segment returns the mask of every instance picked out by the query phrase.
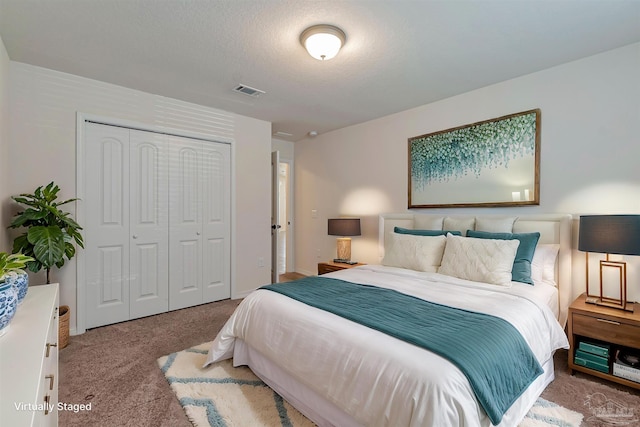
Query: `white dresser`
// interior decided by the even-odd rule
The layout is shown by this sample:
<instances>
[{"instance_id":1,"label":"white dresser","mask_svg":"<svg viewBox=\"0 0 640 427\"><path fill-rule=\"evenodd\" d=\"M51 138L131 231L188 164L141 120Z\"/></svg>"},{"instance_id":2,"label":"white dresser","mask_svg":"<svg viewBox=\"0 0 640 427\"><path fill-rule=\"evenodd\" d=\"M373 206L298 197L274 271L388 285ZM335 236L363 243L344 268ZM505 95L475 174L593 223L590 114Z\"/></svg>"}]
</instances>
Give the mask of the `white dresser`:
<instances>
[{"instance_id":1,"label":"white dresser","mask_svg":"<svg viewBox=\"0 0 640 427\"><path fill-rule=\"evenodd\" d=\"M38 286L30 286L26 298L18 308L6 334L0 338L0 426L58 426L57 402L58 404L58 284Z\"/></svg>"}]
</instances>

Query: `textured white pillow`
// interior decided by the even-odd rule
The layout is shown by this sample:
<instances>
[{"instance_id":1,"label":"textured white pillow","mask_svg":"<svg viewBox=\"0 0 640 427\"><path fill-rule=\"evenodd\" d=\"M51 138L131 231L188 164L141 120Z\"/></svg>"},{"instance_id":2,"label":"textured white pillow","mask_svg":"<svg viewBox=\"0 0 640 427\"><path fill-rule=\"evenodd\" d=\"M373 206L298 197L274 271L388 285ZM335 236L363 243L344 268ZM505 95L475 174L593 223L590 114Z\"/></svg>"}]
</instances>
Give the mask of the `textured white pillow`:
<instances>
[{"instance_id":1,"label":"textured white pillow","mask_svg":"<svg viewBox=\"0 0 640 427\"><path fill-rule=\"evenodd\" d=\"M446 238L446 245L441 265L438 270L439 273L463 279L505 286L510 285L512 277L511 272L518 247L520 243L517 239L509 240L484 239L455 236L449 233Z\"/></svg>"},{"instance_id":2,"label":"textured white pillow","mask_svg":"<svg viewBox=\"0 0 640 427\"><path fill-rule=\"evenodd\" d=\"M445 217L443 224L443 230L456 231L460 231L464 237L467 229L475 230L475 223L476 219L474 217L468 218L461 218Z\"/></svg>"},{"instance_id":3,"label":"textured white pillow","mask_svg":"<svg viewBox=\"0 0 640 427\"><path fill-rule=\"evenodd\" d=\"M531 276L534 284L542 283L554 286L557 286L555 279L555 266L560 244L537 244L531 264Z\"/></svg>"},{"instance_id":4,"label":"textured white pillow","mask_svg":"<svg viewBox=\"0 0 640 427\"><path fill-rule=\"evenodd\" d=\"M513 233L513 226L518 217L491 218L476 217L475 228L476 231L492 232L509 233Z\"/></svg>"},{"instance_id":5,"label":"textured white pillow","mask_svg":"<svg viewBox=\"0 0 640 427\"><path fill-rule=\"evenodd\" d=\"M395 233L391 233L385 241L385 254L381 264L389 266L405 268L418 271L431 272L436 272L441 262L445 247L446 239L445 235L439 236L421 236Z\"/></svg>"}]
</instances>

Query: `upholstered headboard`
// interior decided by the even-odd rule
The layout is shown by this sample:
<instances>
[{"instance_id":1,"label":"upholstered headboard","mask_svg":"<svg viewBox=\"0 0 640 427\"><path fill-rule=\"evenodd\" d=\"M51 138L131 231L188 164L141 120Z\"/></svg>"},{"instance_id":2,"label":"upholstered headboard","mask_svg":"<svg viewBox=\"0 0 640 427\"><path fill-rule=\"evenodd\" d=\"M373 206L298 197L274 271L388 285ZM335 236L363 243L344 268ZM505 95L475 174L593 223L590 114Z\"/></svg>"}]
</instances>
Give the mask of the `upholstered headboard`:
<instances>
[{"instance_id":1,"label":"upholstered headboard","mask_svg":"<svg viewBox=\"0 0 640 427\"><path fill-rule=\"evenodd\" d=\"M571 240L571 226L572 216L568 214L551 214L511 216L485 215L452 215L412 213L400 213L396 214L380 214L379 229L379 251L380 261L384 256L384 244L385 238L396 226L411 229L443 229L444 220L453 223L461 223L472 219L481 220L485 219L498 221L502 219L516 218L512 229L512 233L540 232L539 244L559 244L559 250L555 272L559 293L559 305L560 309L559 320L561 325L565 324L567 317L567 309L571 302L572 291ZM465 230L461 230L464 235Z\"/></svg>"}]
</instances>

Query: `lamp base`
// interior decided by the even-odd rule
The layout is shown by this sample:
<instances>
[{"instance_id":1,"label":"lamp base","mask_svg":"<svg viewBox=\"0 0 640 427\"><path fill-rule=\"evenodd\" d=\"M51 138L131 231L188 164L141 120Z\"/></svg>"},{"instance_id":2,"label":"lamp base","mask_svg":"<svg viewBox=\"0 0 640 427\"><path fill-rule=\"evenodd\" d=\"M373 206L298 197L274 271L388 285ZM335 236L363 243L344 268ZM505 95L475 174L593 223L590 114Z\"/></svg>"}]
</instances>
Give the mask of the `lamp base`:
<instances>
[{"instance_id":1,"label":"lamp base","mask_svg":"<svg viewBox=\"0 0 640 427\"><path fill-rule=\"evenodd\" d=\"M337 258L343 260L350 261L351 257L351 238L347 237L336 238L337 242Z\"/></svg>"},{"instance_id":2,"label":"lamp base","mask_svg":"<svg viewBox=\"0 0 640 427\"><path fill-rule=\"evenodd\" d=\"M585 302L589 304L594 304L600 306L622 310L629 312L634 312L635 304L631 302L627 302L623 305L622 303L618 302L609 302L600 298L596 297L587 297Z\"/></svg>"},{"instance_id":3,"label":"lamp base","mask_svg":"<svg viewBox=\"0 0 640 427\"><path fill-rule=\"evenodd\" d=\"M600 270L600 285L599 294L589 294L589 254L587 251L586 256L586 285L587 297L585 302L590 304L617 309L629 312L634 312L635 303L627 301L627 289L626 262L620 261L613 261L609 259L609 254L606 254L606 259L599 262ZM619 282L619 298L604 296L603 271L605 267L613 268L618 270Z\"/></svg>"}]
</instances>

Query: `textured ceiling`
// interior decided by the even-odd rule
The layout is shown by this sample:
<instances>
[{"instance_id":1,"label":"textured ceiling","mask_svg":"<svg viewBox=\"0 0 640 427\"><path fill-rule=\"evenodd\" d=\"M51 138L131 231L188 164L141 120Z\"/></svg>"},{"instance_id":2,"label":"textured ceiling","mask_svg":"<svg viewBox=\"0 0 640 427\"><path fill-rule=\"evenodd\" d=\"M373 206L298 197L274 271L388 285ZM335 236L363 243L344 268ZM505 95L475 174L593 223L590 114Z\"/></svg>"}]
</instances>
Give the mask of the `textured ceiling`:
<instances>
[{"instance_id":1,"label":"textured ceiling","mask_svg":"<svg viewBox=\"0 0 640 427\"><path fill-rule=\"evenodd\" d=\"M640 41L640 0L452 0L434 1L384 0L337 1L297 0L0 0L0 34L11 60L27 63L212 107L272 122L274 130L293 134L282 139L294 141L304 138L309 131L325 132L380 117L621 46ZM306 28L323 22L343 28L348 42L336 58L322 63L310 57L299 43L299 34ZM263 90L266 94L256 99L232 92L239 83Z\"/></svg>"}]
</instances>

